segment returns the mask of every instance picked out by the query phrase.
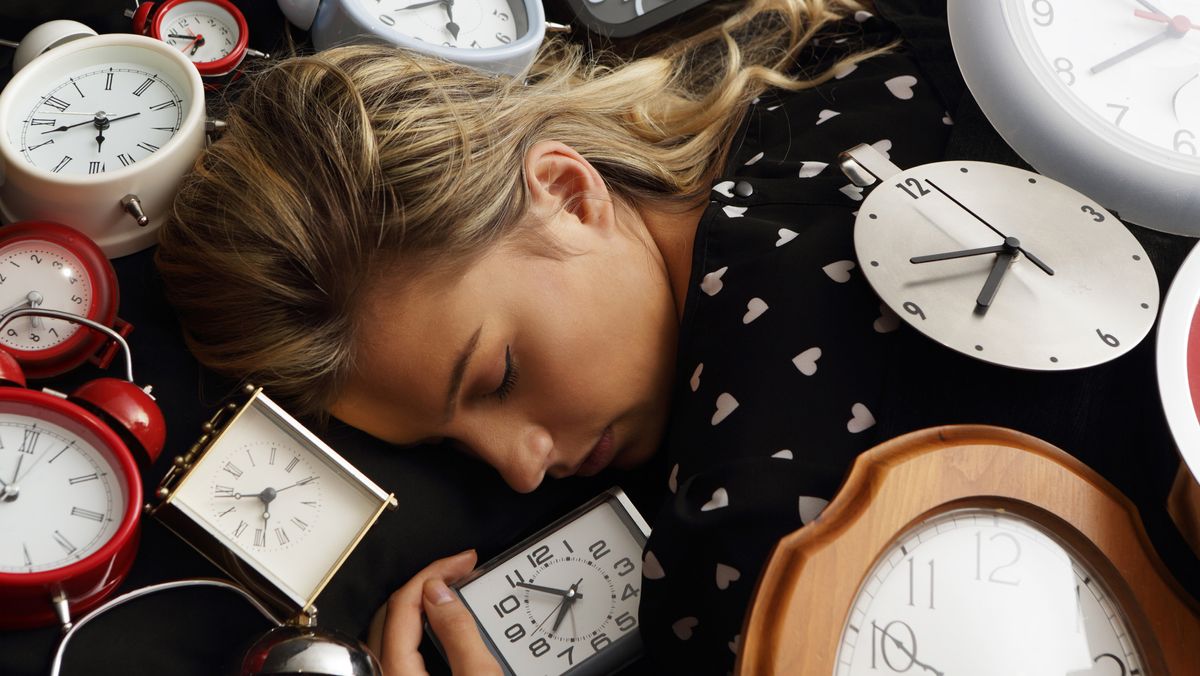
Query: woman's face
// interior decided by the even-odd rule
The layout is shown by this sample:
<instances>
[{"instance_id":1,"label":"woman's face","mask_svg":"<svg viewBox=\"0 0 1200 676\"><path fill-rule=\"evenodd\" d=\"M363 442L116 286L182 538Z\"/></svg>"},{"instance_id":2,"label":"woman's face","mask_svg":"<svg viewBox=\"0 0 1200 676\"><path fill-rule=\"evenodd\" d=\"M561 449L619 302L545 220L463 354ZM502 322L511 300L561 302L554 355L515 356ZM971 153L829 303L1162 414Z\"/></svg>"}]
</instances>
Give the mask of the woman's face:
<instances>
[{"instance_id":1,"label":"woman's face","mask_svg":"<svg viewBox=\"0 0 1200 676\"><path fill-rule=\"evenodd\" d=\"M497 469L512 488L523 493L535 489L545 476L592 475L610 464L625 468L646 460L658 446L666 420L678 325L666 272L654 246L635 228L613 226L611 202L556 213L544 227L569 253L559 257L534 255L511 245L499 245L458 278L425 276L401 285L377 284L365 299L354 373L331 409L338 418L383 440L403 444L448 437ZM609 222L592 218L595 209L607 211Z\"/></svg>"}]
</instances>

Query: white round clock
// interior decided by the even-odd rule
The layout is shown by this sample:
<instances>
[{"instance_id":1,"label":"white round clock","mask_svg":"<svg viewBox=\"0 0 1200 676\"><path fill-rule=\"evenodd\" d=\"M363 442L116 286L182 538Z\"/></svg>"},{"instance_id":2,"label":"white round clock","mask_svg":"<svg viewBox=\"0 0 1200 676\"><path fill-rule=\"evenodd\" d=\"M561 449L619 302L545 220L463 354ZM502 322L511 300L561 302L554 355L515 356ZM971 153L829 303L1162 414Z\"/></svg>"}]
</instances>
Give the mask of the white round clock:
<instances>
[{"instance_id":1,"label":"white round clock","mask_svg":"<svg viewBox=\"0 0 1200 676\"><path fill-rule=\"evenodd\" d=\"M278 0L279 7L294 25L311 32L314 46L321 50L341 44L363 41L384 42L485 70L514 75L522 73L532 61L545 35L545 14L540 0Z\"/></svg>"},{"instance_id":2,"label":"white round clock","mask_svg":"<svg viewBox=\"0 0 1200 676\"><path fill-rule=\"evenodd\" d=\"M42 220L69 223L92 238L110 258L125 255L153 245L158 225L174 197L179 181L203 148L205 118L203 88L198 72L178 50L150 37L116 34L81 38L44 53L15 75L0 95L0 207L5 221Z\"/></svg>"},{"instance_id":3,"label":"white round clock","mask_svg":"<svg viewBox=\"0 0 1200 676\"><path fill-rule=\"evenodd\" d=\"M1186 0L949 0L947 10L953 48L967 85L991 123L1014 150L1039 171L1092 196L1122 218L1156 230L1193 236L1200 235L1200 96L1200 1Z\"/></svg>"},{"instance_id":4,"label":"white round clock","mask_svg":"<svg viewBox=\"0 0 1200 676\"><path fill-rule=\"evenodd\" d=\"M1145 251L1123 223L1086 196L1041 175L998 164L968 161L937 162L902 171L870 146L859 145L843 154L843 169L859 185L875 185L858 211L853 239L861 270L884 303L913 327L942 344L961 353L997 365L1030 370L1070 370L1099 364L1120 356L1138 344L1152 328L1159 302L1157 275Z\"/></svg>"}]
</instances>

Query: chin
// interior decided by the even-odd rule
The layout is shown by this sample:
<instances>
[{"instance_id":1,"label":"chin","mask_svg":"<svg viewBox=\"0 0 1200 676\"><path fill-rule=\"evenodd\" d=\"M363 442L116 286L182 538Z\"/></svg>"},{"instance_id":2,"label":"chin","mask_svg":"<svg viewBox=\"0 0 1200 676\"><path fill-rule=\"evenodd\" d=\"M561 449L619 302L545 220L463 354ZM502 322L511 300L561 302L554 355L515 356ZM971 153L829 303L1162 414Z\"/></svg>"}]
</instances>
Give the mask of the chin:
<instances>
[{"instance_id":1,"label":"chin","mask_svg":"<svg viewBox=\"0 0 1200 676\"><path fill-rule=\"evenodd\" d=\"M616 469L625 470L632 469L645 463L653 456L659 445L661 434L649 439L644 437L620 450L610 466Z\"/></svg>"}]
</instances>

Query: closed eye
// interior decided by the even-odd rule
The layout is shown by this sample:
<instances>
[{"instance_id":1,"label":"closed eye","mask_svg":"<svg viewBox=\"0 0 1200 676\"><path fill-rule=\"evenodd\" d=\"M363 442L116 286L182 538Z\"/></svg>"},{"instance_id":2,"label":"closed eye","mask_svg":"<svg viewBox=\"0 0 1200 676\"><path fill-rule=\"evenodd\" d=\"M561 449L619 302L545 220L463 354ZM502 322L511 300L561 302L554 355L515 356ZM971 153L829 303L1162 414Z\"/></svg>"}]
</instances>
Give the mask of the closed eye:
<instances>
[{"instance_id":1,"label":"closed eye","mask_svg":"<svg viewBox=\"0 0 1200 676\"><path fill-rule=\"evenodd\" d=\"M504 401L511 393L514 386L515 386L518 374L517 363L512 359L511 346L506 346L505 357L505 368L501 384L490 394L500 401Z\"/></svg>"}]
</instances>

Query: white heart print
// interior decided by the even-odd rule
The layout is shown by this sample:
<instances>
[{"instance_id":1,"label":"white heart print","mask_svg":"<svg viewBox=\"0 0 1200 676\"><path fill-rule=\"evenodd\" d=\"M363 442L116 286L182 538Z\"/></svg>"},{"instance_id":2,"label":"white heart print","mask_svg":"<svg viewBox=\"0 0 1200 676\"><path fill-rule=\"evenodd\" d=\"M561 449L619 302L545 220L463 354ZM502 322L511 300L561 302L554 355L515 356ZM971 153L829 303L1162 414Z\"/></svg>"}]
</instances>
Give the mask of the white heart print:
<instances>
[{"instance_id":1,"label":"white heart print","mask_svg":"<svg viewBox=\"0 0 1200 676\"><path fill-rule=\"evenodd\" d=\"M840 114L840 112L827 109L822 109L818 114L818 118L816 124L819 125Z\"/></svg>"},{"instance_id":2,"label":"white heart print","mask_svg":"<svg viewBox=\"0 0 1200 676\"><path fill-rule=\"evenodd\" d=\"M809 496L800 496L798 502L799 515L803 524L807 524L816 519L823 510L828 504L828 500L817 497Z\"/></svg>"},{"instance_id":3,"label":"white heart print","mask_svg":"<svg viewBox=\"0 0 1200 676\"><path fill-rule=\"evenodd\" d=\"M779 247L791 241L797 237L799 233L786 228L782 228L778 230L779 239L776 241L775 246Z\"/></svg>"},{"instance_id":4,"label":"white heart print","mask_svg":"<svg viewBox=\"0 0 1200 676\"><path fill-rule=\"evenodd\" d=\"M723 283L722 278L728 269L728 265L705 275L700 285L701 290L710 296L716 295L723 287Z\"/></svg>"},{"instance_id":5,"label":"white heart print","mask_svg":"<svg viewBox=\"0 0 1200 676\"><path fill-rule=\"evenodd\" d=\"M703 363L698 364L691 377L689 383L692 391L695 392L698 390L700 383L700 377L704 367Z\"/></svg>"},{"instance_id":6,"label":"white heart print","mask_svg":"<svg viewBox=\"0 0 1200 676\"><path fill-rule=\"evenodd\" d=\"M897 98L903 100L907 100L912 99L914 95L913 88L917 83L917 79L909 74L892 78L886 81L885 85L892 94Z\"/></svg>"},{"instance_id":7,"label":"white heart print","mask_svg":"<svg viewBox=\"0 0 1200 676\"><path fill-rule=\"evenodd\" d=\"M850 183L838 189L841 192L854 201L863 201L863 187Z\"/></svg>"},{"instance_id":8,"label":"white heart print","mask_svg":"<svg viewBox=\"0 0 1200 676\"><path fill-rule=\"evenodd\" d=\"M847 423L847 428L850 433L855 434L860 433L874 426L877 422L869 410L863 403L855 403L851 408L852 417Z\"/></svg>"},{"instance_id":9,"label":"white heart print","mask_svg":"<svg viewBox=\"0 0 1200 676\"><path fill-rule=\"evenodd\" d=\"M743 216L749 207L739 207L731 205L725 205L722 209L729 218L738 218Z\"/></svg>"},{"instance_id":10,"label":"white heart print","mask_svg":"<svg viewBox=\"0 0 1200 676\"><path fill-rule=\"evenodd\" d=\"M821 173L824 169L828 167L828 163L815 161L803 161L798 174L798 178L811 178L816 176Z\"/></svg>"},{"instance_id":11,"label":"white heart print","mask_svg":"<svg viewBox=\"0 0 1200 676\"><path fill-rule=\"evenodd\" d=\"M723 590L727 589L731 583L736 581L741 578L741 573L736 568L724 564L718 563L715 570L715 582L718 589Z\"/></svg>"},{"instance_id":12,"label":"white heart print","mask_svg":"<svg viewBox=\"0 0 1200 676\"><path fill-rule=\"evenodd\" d=\"M845 283L851 280L850 271L856 267L855 262L848 260L841 260L825 265L822 269L831 280L840 283Z\"/></svg>"},{"instance_id":13,"label":"white heart print","mask_svg":"<svg viewBox=\"0 0 1200 676\"><path fill-rule=\"evenodd\" d=\"M771 455L772 458L791 460L793 459L793 452L789 449L783 449Z\"/></svg>"},{"instance_id":14,"label":"white heart print","mask_svg":"<svg viewBox=\"0 0 1200 676\"><path fill-rule=\"evenodd\" d=\"M728 642L727 645L732 653L736 656L739 652L741 643L741 634L736 634L732 641Z\"/></svg>"},{"instance_id":15,"label":"white heart print","mask_svg":"<svg viewBox=\"0 0 1200 676\"><path fill-rule=\"evenodd\" d=\"M647 551L644 558L643 565L643 576L647 579L654 580L658 580L665 577L665 572L657 558L653 552Z\"/></svg>"},{"instance_id":16,"label":"white heart print","mask_svg":"<svg viewBox=\"0 0 1200 676\"><path fill-rule=\"evenodd\" d=\"M727 197L732 198L733 194L732 190L734 186L734 181L730 181L723 181L713 186L712 190Z\"/></svg>"},{"instance_id":17,"label":"white heart print","mask_svg":"<svg viewBox=\"0 0 1200 676\"><path fill-rule=\"evenodd\" d=\"M716 489L713 493L711 499L701 506L700 511L705 512L723 508L728 506L729 502L728 494L725 488L721 487Z\"/></svg>"},{"instance_id":18,"label":"white heart print","mask_svg":"<svg viewBox=\"0 0 1200 676\"><path fill-rule=\"evenodd\" d=\"M848 65L843 65L834 71L834 79L842 79L854 72L858 68L857 64L850 64Z\"/></svg>"},{"instance_id":19,"label":"white heart print","mask_svg":"<svg viewBox=\"0 0 1200 676\"><path fill-rule=\"evenodd\" d=\"M687 641L692 637L694 628L699 624L698 618L689 616L676 621L672 626L673 631L680 640Z\"/></svg>"},{"instance_id":20,"label":"white heart print","mask_svg":"<svg viewBox=\"0 0 1200 676\"><path fill-rule=\"evenodd\" d=\"M750 166L755 164L765 155L761 151L755 155L745 162L743 166Z\"/></svg>"},{"instance_id":21,"label":"white heart print","mask_svg":"<svg viewBox=\"0 0 1200 676\"><path fill-rule=\"evenodd\" d=\"M874 330L879 333L888 333L894 331L899 328L901 321L900 317L888 307L885 305L879 305L881 315L873 323Z\"/></svg>"},{"instance_id":22,"label":"white heart print","mask_svg":"<svg viewBox=\"0 0 1200 676\"><path fill-rule=\"evenodd\" d=\"M675 464L673 467L668 480L668 486L669 490L673 493L677 493L677 480L679 469L679 465Z\"/></svg>"},{"instance_id":23,"label":"white heart print","mask_svg":"<svg viewBox=\"0 0 1200 676\"><path fill-rule=\"evenodd\" d=\"M871 147L886 158L890 159L890 151L893 146L891 139L882 139L871 144Z\"/></svg>"},{"instance_id":24,"label":"white heart print","mask_svg":"<svg viewBox=\"0 0 1200 676\"><path fill-rule=\"evenodd\" d=\"M714 426L720 423L724 420L739 406L739 402L729 393L722 393L717 398L715 411L710 422Z\"/></svg>"},{"instance_id":25,"label":"white heart print","mask_svg":"<svg viewBox=\"0 0 1200 676\"><path fill-rule=\"evenodd\" d=\"M822 357L822 350L818 347L812 347L801 352L792 359L792 362L801 373L806 376L812 376L817 372L818 368L817 361Z\"/></svg>"},{"instance_id":26,"label":"white heart print","mask_svg":"<svg viewBox=\"0 0 1200 676\"><path fill-rule=\"evenodd\" d=\"M747 304L747 311L743 317L743 324L749 324L758 318L767 311L768 307L767 303L760 298L754 297Z\"/></svg>"}]
</instances>

